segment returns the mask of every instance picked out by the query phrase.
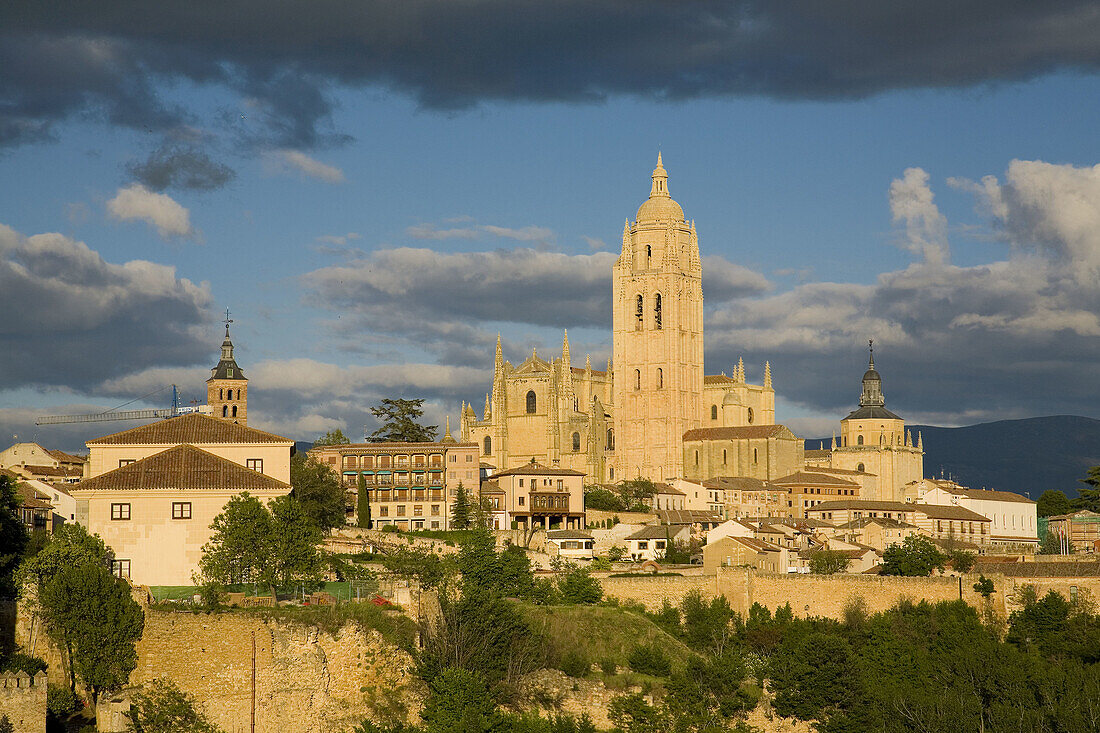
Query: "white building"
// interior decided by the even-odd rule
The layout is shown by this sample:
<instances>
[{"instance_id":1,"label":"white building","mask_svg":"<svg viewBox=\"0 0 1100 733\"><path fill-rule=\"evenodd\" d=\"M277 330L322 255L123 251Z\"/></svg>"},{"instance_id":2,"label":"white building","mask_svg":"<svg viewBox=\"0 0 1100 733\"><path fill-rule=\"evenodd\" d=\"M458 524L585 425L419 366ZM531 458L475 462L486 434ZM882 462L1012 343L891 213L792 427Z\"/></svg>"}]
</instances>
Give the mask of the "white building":
<instances>
[{"instance_id":1,"label":"white building","mask_svg":"<svg viewBox=\"0 0 1100 733\"><path fill-rule=\"evenodd\" d=\"M1024 496L1011 492L968 488L951 481L926 479L915 483L919 503L946 506L959 506L989 518L991 522L989 544L996 546L1015 547L1020 545L1034 547L1038 546L1036 503Z\"/></svg>"}]
</instances>

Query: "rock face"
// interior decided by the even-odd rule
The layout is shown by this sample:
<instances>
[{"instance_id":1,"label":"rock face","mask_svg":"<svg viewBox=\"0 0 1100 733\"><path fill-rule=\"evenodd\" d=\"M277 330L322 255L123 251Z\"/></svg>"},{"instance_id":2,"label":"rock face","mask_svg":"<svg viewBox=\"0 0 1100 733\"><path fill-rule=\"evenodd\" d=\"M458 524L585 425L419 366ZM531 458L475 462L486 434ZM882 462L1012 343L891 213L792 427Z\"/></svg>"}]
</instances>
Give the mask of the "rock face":
<instances>
[{"instance_id":1,"label":"rock face","mask_svg":"<svg viewBox=\"0 0 1100 733\"><path fill-rule=\"evenodd\" d=\"M251 717L253 636L255 640L256 730L262 733L283 733L290 730L311 733L347 730L359 724L365 718L405 720L419 708L419 682L413 673L411 657L373 632L349 623L333 635L311 627L297 626L240 613L198 615L147 610L144 636L138 646L139 662L130 680L135 686L163 676L199 700L209 718L227 731L248 730Z\"/></svg>"}]
</instances>

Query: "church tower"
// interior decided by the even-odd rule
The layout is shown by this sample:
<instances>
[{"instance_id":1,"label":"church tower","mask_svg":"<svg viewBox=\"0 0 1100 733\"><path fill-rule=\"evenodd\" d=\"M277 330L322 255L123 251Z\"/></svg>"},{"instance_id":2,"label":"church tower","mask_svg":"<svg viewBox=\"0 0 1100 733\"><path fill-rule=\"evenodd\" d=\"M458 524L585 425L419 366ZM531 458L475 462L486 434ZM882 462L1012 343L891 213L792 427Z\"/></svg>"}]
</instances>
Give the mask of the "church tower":
<instances>
[{"instance_id":1,"label":"church tower","mask_svg":"<svg viewBox=\"0 0 1100 733\"><path fill-rule=\"evenodd\" d=\"M207 403L213 416L243 425L247 425L247 380L234 359L232 342L230 338L230 325L233 321L226 310L225 338L221 347L221 357L218 365L211 370L211 376L207 381Z\"/></svg>"},{"instance_id":2,"label":"church tower","mask_svg":"<svg viewBox=\"0 0 1100 733\"><path fill-rule=\"evenodd\" d=\"M622 250L613 270L613 348L616 479L630 479L640 476L658 481L682 475L682 436L687 430L699 427L704 380L703 309L700 257L694 223L685 221L681 206L669 196L666 173L659 153L648 199L639 207L634 224L627 222L623 230Z\"/></svg>"}]
</instances>

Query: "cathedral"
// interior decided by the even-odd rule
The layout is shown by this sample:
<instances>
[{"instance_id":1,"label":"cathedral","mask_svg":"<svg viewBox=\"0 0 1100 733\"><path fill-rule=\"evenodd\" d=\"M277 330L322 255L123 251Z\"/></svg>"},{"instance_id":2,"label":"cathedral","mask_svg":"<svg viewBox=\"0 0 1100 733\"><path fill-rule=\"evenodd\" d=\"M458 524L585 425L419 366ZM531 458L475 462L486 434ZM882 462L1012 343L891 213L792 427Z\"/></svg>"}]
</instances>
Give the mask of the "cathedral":
<instances>
[{"instance_id":1,"label":"cathedral","mask_svg":"<svg viewBox=\"0 0 1100 733\"><path fill-rule=\"evenodd\" d=\"M461 440L479 443L483 460L502 470L531 462L583 471L591 482L609 482L640 477L663 481L683 474L683 434L701 427L737 427L775 424L775 398L769 365L765 364L763 385L747 384L743 362L730 375L704 375L704 319L700 249L694 222L685 219L682 207L669 195L668 176L659 154L652 176L650 195L624 227L621 252L612 270L612 357L605 370L594 369L587 355L583 368L573 365L566 332L560 356L544 359L535 351L518 366L504 360L498 337L492 387L479 418L472 404L462 404Z\"/></svg>"}]
</instances>

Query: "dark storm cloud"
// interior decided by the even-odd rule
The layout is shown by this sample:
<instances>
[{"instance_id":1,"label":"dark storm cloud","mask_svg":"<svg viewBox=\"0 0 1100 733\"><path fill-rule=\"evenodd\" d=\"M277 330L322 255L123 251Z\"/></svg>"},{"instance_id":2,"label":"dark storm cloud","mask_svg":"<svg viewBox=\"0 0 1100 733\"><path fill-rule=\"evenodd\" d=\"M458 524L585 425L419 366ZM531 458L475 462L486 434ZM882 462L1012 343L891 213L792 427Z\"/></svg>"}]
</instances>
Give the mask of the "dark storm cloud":
<instances>
[{"instance_id":1,"label":"dark storm cloud","mask_svg":"<svg viewBox=\"0 0 1100 733\"><path fill-rule=\"evenodd\" d=\"M250 133L254 140L278 147L306 148L342 139L330 126L330 87L377 85L410 95L428 108L457 109L488 100L594 101L618 94L660 99L748 95L793 99L856 98L894 89L958 87L1024 79L1062 69L1095 70L1100 62L1100 16L1092 2L1007 0L961 3L951 0L887 3L880 0L703 2L694 0L485 0L459 3L452 0L262 2L102 3L19 1L0 5L0 144L42 139L56 121L78 113L97 113L116 124L162 131L187 121L187 112L164 102L155 90L166 81L182 80L230 88L253 102L265 129Z\"/></svg>"},{"instance_id":2,"label":"dark storm cloud","mask_svg":"<svg viewBox=\"0 0 1100 733\"><path fill-rule=\"evenodd\" d=\"M128 166L129 173L148 188L155 191L162 191L172 188L208 191L222 187L236 176L235 171L226 165L215 161L205 152L197 147L183 146L164 146L154 150L145 161Z\"/></svg>"},{"instance_id":3,"label":"dark storm cloud","mask_svg":"<svg viewBox=\"0 0 1100 733\"><path fill-rule=\"evenodd\" d=\"M108 263L86 245L56 233L25 237L0 223L0 311L11 316L0 321L0 389L35 386L80 389L155 365L191 364L209 351L209 333L202 330L211 297L208 288L177 277L174 268L138 260L120 264Z\"/></svg>"}]
</instances>

